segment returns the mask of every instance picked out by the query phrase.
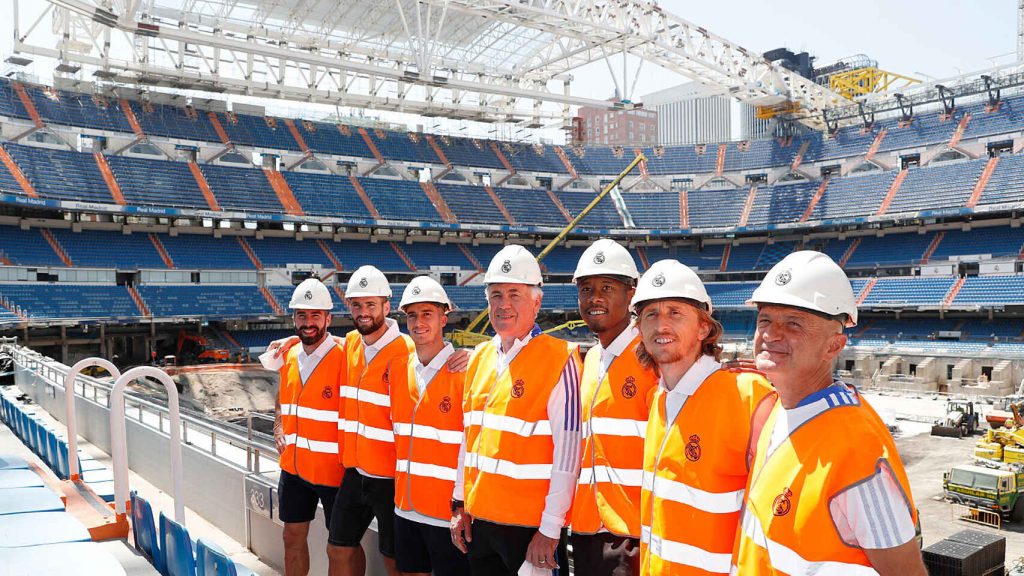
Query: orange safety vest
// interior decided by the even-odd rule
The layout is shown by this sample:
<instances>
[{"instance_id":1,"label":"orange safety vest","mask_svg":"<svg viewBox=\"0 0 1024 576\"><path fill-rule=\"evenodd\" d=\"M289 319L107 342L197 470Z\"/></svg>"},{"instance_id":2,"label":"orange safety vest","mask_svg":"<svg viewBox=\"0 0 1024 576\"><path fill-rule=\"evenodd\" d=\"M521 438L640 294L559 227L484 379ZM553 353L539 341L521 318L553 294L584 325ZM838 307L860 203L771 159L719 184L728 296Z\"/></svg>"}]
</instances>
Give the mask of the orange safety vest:
<instances>
[{"instance_id":1,"label":"orange safety vest","mask_svg":"<svg viewBox=\"0 0 1024 576\"><path fill-rule=\"evenodd\" d=\"M368 366L365 362L364 347L360 334L354 330L346 335L345 347L347 358L347 368L341 388L342 401L337 433L342 439L342 455L345 468L358 468L368 475L390 478L394 477L396 460L391 412L389 369L391 365L399 366L408 362L408 355L414 352L414 346L408 336L402 335L391 342L376 354Z\"/></svg>"},{"instance_id":2,"label":"orange safety vest","mask_svg":"<svg viewBox=\"0 0 1024 576\"><path fill-rule=\"evenodd\" d=\"M640 365L634 352L640 341L639 334L610 365L608 371L600 381L601 350L595 347L588 351L584 364L581 385L583 434L582 464L571 515L573 533L594 534L603 529L621 536L640 538L640 496L643 473L644 438L658 377L653 371Z\"/></svg>"},{"instance_id":3,"label":"orange safety vest","mask_svg":"<svg viewBox=\"0 0 1024 576\"><path fill-rule=\"evenodd\" d=\"M876 574L863 550L844 543L834 525L829 504L836 495L877 473L882 466L888 466L905 494L909 511L916 522L916 510L912 500L908 479L891 435L882 421L857 392L840 391L831 394L830 407L798 428L765 460L774 425L782 408L777 401L758 442L732 572L740 574L776 575L826 574L859 575Z\"/></svg>"},{"instance_id":4,"label":"orange safety vest","mask_svg":"<svg viewBox=\"0 0 1024 576\"><path fill-rule=\"evenodd\" d=\"M400 365L391 369L391 390L392 412L397 460L395 479L395 505L399 510L411 511L447 522L451 518L450 502L456 480L459 452L464 433L462 403L465 373L451 373L447 367L442 367L428 384L421 397L417 384L413 360L410 356L404 371Z\"/></svg>"},{"instance_id":5,"label":"orange safety vest","mask_svg":"<svg viewBox=\"0 0 1024 576\"><path fill-rule=\"evenodd\" d=\"M286 360L280 371L279 401L281 413L281 424L287 445L279 458L280 468L313 484L336 487L340 485L344 470L340 463L337 429L339 398L339 384L345 361L344 351L338 346L333 347L320 361L305 383L301 380L297 359L302 345L293 347L287 352Z\"/></svg>"},{"instance_id":6,"label":"orange safety vest","mask_svg":"<svg viewBox=\"0 0 1024 576\"><path fill-rule=\"evenodd\" d=\"M647 431L644 455L644 474L641 498L641 574L654 576L728 573L748 475L746 456L751 430L752 418L759 401L772 390L765 377L758 372L720 369L707 377L692 396L688 398L673 423L666 422L666 391L658 387Z\"/></svg>"},{"instance_id":7,"label":"orange safety vest","mask_svg":"<svg viewBox=\"0 0 1024 576\"><path fill-rule=\"evenodd\" d=\"M570 357L579 353L577 347L571 343L543 334L534 336L518 353L506 370L497 376L497 344L492 340L478 345L471 356L466 375L466 390L464 402L466 448L464 489L466 510L474 517L500 524L539 527L553 469L553 441L547 406L551 395Z\"/></svg>"}]
</instances>

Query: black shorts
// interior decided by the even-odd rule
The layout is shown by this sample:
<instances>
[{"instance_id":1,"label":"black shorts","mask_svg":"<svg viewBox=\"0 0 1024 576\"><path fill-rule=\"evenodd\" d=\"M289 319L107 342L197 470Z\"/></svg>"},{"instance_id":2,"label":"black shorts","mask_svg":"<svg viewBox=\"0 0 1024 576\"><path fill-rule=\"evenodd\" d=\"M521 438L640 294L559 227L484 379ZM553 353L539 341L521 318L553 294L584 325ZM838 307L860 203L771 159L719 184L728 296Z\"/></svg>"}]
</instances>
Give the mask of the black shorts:
<instances>
[{"instance_id":1,"label":"black shorts","mask_svg":"<svg viewBox=\"0 0 1024 576\"><path fill-rule=\"evenodd\" d=\"M404 573L431 573L435 576L469 576L470 572L467 556L455 547L452 542L450 529L446 527L439 527L409 520L400 516L395 515L395 544L397 569Z\"/></svg>"},{"instance_id":2,"label":"black shorts","mask_svg":"<svg viewBox=\"0 0 1024 576\"><path fill-rule=\"evenodd\" d=\"M367 477L353 468L347 468L334 503L334 509L329 529L328 544L345 547L355 547L359 545L372 520L377 518L378 546L381 555L390 558L395 558L394 529L394 500L395 484L394 479Z\"/></svg>"},{"instance_id":3,"label":"black shorts","mask_svg":"<svg viewBox=\"0 0 1024 576\"><path fill-rule=\"evenodd\" d=\"M334 506L338 488L312 484L298 476L281 470L278 487L278 506L277 516L284 523L303 523L312 521L315 517L318 502L323 504L326 526L330 526Z\"/></svg>"},{"instance_id":4,"label":"black shorts","mask_svg":"<svg viewBox=\"0 0 1024 576\"><path fill-rule=\"evenodd\" d=\"M537 532L538 528L505 525L474 519L472 525L472 539L468 544L469 558L472 574L491 576L516 576L520 568L524 564L529 543ZM566 530L562 529L555 554L558 566L552 567L552 574L566 575L570 574L567 552ZM577 571L580 576L589 576Z\"/></svg>"},{"instance_id":5,"label":"black shorts","mask_svg":"<svg viewBox=\"0 0 1024 576\"><path fill-rule=\"evenodd\" d=\"M573 567L576 574L592 576L640 576L640 544L638 539L607 533L592 534L575 534L571 536Z\"/></svg>"}]
</instances>

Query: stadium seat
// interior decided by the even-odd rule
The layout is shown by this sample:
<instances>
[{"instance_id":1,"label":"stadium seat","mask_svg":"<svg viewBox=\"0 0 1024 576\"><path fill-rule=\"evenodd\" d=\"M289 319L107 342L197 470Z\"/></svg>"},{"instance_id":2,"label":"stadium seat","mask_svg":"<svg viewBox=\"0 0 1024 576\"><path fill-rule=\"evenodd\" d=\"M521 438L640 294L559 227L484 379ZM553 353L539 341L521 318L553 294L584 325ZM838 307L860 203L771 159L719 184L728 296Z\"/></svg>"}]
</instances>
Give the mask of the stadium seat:
<instances>
[{"instance_id":1,"label":"stadium seat","mask_svg":"<svg viewBox=\"0 0 1024 576\"><path fill-rule=\"evenodd\" d=\"M13 575L28 574L35 576L65 576L71 574L78 576L122 576L126 574L124 569L114 556L95 542L66 542L62 543L4 549L4 570Z\"/></svg>"},{"instance_id":2,"label":"stadium seat","mask_svg":"<svg viewBox=\"0 0 1024 576\"><path fill-rule=\"evenodd\" d=\"M47 487L27 487L23 488L8 488L0 491L0 516L10 514L18 514L31 512L64 511L64 504L58 495Z\"/></svg>"},{"instance_id":3,"label":"stadium seat","mask_svg":"<svg viewBox=\"0 0 1024 576\"><path fill-rule=\"evenodd\" d=\"M163 575L168 576L196 576L196 562L191 541L187 529L177 522L167 517L162 511L159 515L160 545L159 549L162 556Z\"/></svg>"},{"instance_id":4,"label":"stadium seat","mask_svg":"<svg viewBox=\"0 0 1024 576\"><path fill-rule=\"evenodd\" d=\"M244 566L233 561L218 547L212 543L200 538L196 546L196 558L197 576L252 576L256 574Z\"/></svg>"},{"instance_id":5,"label":"stadium seat","mask_svg":"<svg viewBox=\"0 0 1024 576\"><path fill-rule=\"evenodd\" d=\"M151 505L146 499L138 495L136 491L131 491L130 497L133 537L135 548L162 574L164 573L163 564L164 556L161 551Z\"/></svg>"},{"instance_id":6,"label":"stadium seat","mask_svg":"<svg viewBox=\"0 0 1024 576\"><path fill-rule=\"evenodd\" d=\"M49 511L47 512L30 512L0 516L0 549L47 545L68 542L91 542L90 534L83 524L72 515L63 511Z\"/></svg>"}]
</instances>

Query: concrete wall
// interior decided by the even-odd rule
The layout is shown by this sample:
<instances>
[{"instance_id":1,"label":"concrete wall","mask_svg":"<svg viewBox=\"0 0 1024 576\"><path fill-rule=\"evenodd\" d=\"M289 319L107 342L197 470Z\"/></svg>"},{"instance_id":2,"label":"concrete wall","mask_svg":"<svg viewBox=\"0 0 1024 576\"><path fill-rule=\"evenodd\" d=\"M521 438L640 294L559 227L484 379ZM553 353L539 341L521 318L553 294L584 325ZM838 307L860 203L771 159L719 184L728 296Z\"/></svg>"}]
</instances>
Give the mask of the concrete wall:
<instances>
[{"instance_id":1,"label":"concrete wall","mask_svg":"<svg viewBox=\"0 0 1024 576\"><path fill-rule=\"evenodd\" d=\"M257 478L272 492L271 497L276 515L276 480L248 473L243 467L229 464L185 443L182 447L183 485L185 505L232 538L254 552L263 562L283 572L284 560L281 523L249 509L245 486L246 477ZM169 435L132 420L130 413L126 423L129 468L168 494L172 493L171 473L169 467ZM110 448L109 411L104 405L106 400L102 394L97 401L75 395L75 406L78 435L109 454ZM18 370L15 376L15 384L39 406L59 421L66 424L64 387L49 384L33 370ZM310 529L311 574L327 574L327 531L321 508ZM362 542L367 558L367 575L384 576L386 572L377 550L376 526L371 526Z\"/></svg>"}]
</instances>

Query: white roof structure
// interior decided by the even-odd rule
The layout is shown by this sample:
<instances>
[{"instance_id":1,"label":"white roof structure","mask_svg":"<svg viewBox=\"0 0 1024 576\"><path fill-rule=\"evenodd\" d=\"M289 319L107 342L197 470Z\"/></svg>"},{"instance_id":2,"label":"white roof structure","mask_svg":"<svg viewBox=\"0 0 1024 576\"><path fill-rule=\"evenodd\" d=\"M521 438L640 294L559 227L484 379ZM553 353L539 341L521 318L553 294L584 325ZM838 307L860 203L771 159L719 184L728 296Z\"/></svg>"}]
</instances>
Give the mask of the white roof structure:
<instances>
[{"instance_id":1,"label":"white roof structure","mask_svg":"<svg viewBox=\"0 0 1024 576\"><path fill-rule=\"evenodd\" d=\"M637 76L646 62L709 86L717 92L757 106L799 102L803 122L822 128L820 111L845 102L840 96L661 8L655 2L629 0L47 0L56 42L34 40L33 33L41 22L17 22L18 3L31 0L15 0L16 51L57 58L67 73L88 73L113 82L232 93L493 122L520 122L533 126L570 117L572 105L627 109L630 105L572 92L572 73L581 66L627 52L640 60ZM623 70L623 89L631 81Z\"/></svg>"}]
</instances>

